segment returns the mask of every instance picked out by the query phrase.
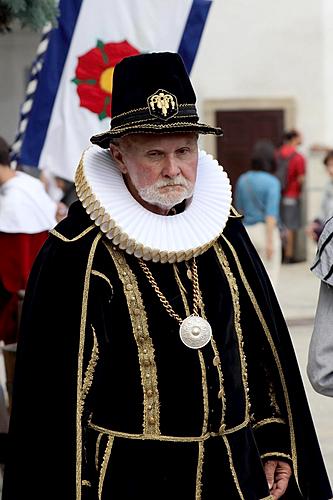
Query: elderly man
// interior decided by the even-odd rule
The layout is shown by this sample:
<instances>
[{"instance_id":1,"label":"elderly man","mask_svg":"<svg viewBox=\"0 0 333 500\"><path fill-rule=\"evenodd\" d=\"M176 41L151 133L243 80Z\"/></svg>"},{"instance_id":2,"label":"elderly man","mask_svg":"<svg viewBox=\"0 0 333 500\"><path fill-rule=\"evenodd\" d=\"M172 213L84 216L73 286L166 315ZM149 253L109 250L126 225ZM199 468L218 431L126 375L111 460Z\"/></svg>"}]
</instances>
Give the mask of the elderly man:
<instances>
[{"instance_id":1,"label":"elderly man","mask_svg":"<svg viewBox=\"0 0 333 500\"><path fill-rule=\"evenodd\" d=\"M211 156L197 149L198 134L221 134L221 130L198 122L195 95L180 56L172 53L155 53L126 58L114 70L111 129L92 138L93 146L84 153L75 177L79 201L71 207L68 217L54 229L36 263L24 304L11 429L11 455L6 466L3 500L23 500L29 489L35 500L48 498L117 500L152 499L212 500L217 498L255 500L276 498L327 500L331 494L288 332L266 273L231 204L231 187L226 173Z\"/></svg>"}]
</instances>

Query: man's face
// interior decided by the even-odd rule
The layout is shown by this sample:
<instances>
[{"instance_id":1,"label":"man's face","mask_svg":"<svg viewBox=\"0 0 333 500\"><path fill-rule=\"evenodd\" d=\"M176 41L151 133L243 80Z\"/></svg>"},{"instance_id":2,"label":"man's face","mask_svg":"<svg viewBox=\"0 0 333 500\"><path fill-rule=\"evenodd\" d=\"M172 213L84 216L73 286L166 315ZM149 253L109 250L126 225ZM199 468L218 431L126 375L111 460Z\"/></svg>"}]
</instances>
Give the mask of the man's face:
<instances>
[{"instance_id":1,"label":"man's face","mask_svg":"<svg viewBox=\"0 0 333 500\"><path fill-rule=\"evenodd\" d=\"M197 135L193 133L155 135L145 134L135 134L122 138L118 145L110 144L111 153L117 164L120 171L124 174L128 188L134 197L144 206L149 209L157 207L159 213L165 213L175 205L192 196L196 179L198 156Z\"/></svg>"}]
</instances>

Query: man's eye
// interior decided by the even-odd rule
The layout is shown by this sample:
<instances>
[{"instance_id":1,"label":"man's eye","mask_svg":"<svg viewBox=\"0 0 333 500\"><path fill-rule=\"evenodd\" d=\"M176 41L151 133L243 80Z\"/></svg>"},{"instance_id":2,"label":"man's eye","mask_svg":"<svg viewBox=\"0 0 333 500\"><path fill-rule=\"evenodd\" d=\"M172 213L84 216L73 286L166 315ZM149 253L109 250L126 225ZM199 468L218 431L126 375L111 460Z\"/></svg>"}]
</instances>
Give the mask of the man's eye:
<instances>
[{"instance_id":1,"label":"man's eye","mask_svg":"<svg viewBox=\"0 0 333 500\"><path fill-rule=\"evenodd\" d=\"M151 157L158 157L162 154L158 151L150 151L149 153L148 151L148 156Z\"/></svg>"},{"instance_id":2,"label":"man's eye","mask_svg":"<svg viewBox=\"0 0 333 500\"><path fill-rule=\"evenodd\" d=\"M182 148L178 150L178 153L181 155L188 153L190 151L189 148Z\"/></svg>"}]
</instances>

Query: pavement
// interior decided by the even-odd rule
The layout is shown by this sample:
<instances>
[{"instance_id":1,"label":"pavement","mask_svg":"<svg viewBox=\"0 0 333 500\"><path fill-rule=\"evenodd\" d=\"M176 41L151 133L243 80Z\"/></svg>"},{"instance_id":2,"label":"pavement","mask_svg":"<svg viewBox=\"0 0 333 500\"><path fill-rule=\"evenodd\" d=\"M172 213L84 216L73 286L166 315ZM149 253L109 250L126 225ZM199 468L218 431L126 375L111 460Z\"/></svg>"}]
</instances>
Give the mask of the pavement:
<instances>
[{"instance_id":1,"label":"pavement","mask_svg":"<svg viewBox=\"0 0 333 500\"><path fill-rule=\"evenodd\" d=\"M317 301L319 286L319 281L310 271L310 261L295 264L281 265L280 281L276 289L276 293L281 307L288 324L303 380L316 429L329 477L333 484L333 427L332 423L333 413L333 398L322 396L316 393L312 388L306 376L306 369L308 348L313 327L313 323ZM0 472L0 497L1 495L1 470Z\"/></svg>"}]
</instances>

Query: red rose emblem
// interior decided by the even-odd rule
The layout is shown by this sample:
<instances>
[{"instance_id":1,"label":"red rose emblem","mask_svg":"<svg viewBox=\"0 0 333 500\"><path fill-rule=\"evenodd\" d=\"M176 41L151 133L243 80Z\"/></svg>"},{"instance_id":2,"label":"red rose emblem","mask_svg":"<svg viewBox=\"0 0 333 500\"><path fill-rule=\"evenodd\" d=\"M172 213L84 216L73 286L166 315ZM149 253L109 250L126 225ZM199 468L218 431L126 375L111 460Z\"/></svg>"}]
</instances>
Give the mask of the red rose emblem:
<instances>
[{"instance_id":1,"label":"red rose emblem","mask_svg":"<svg viewBox=\"0 0 333 500\"><path fill-rule=\"evenodd\" d=\"M72 80L77 86L77 90L80 100L80 106L84 107L97 114L100 120L111 116L111 108L112 78L115 65L125 57L139 54L139 51L126 41L105 44L98 39L96 48L92 49L78 58L75 76Z\"/></svg>"}]
</instances>

